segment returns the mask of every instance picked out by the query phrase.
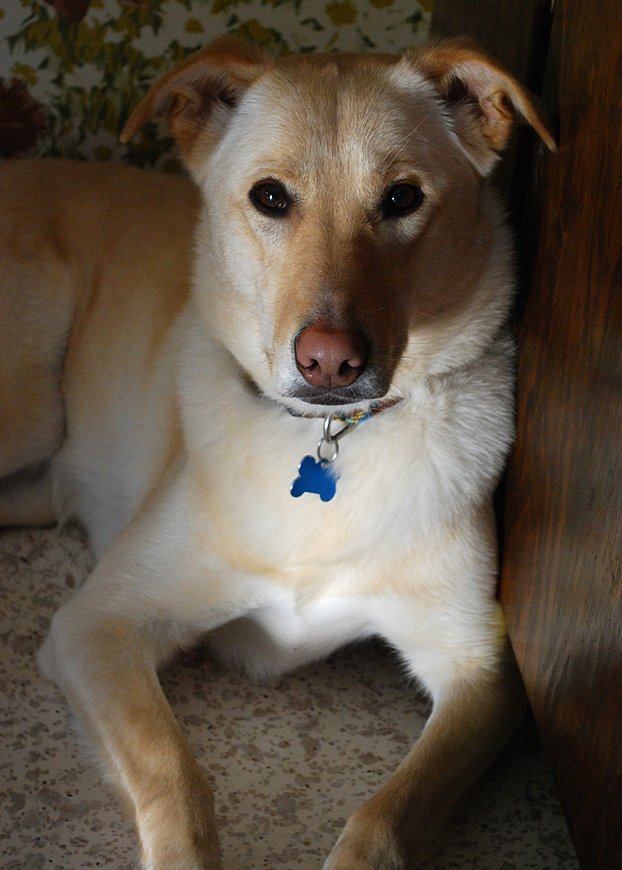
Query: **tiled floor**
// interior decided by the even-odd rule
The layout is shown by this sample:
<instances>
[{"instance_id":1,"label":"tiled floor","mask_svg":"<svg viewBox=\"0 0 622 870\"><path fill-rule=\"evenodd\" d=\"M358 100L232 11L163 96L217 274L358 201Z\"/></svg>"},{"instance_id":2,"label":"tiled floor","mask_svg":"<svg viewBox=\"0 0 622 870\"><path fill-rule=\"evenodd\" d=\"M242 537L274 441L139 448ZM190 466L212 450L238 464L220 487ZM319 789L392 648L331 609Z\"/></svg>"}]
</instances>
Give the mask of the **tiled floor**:
<instances>
[{"instance_id":1,"label":"tiled floor","mask_svg":"<svg viewBox=\"0 0 622 870\"><path fill-rule=\"evenodd\" d=\"M194 751L213 778L227 870L318 870L348 813L385 778L423 728L426 709L385 649L372 646L347 650L332 659L267 686L256 686L197 653L169 667L163 676L166 691ZM54 609L83 580L91 559L77 533L8 531L0 533L0 686L2 690L0 768L0 866L9 870L78 869L100 867L123 870L137 866L133 831L112 793L101 781L76 733L60 694L37 675L33 658ZM556 797L533 731L526 727L460 807L433 852L416 864L419 870L574 870L578 867Z\"/></svg>"}]
</instances>

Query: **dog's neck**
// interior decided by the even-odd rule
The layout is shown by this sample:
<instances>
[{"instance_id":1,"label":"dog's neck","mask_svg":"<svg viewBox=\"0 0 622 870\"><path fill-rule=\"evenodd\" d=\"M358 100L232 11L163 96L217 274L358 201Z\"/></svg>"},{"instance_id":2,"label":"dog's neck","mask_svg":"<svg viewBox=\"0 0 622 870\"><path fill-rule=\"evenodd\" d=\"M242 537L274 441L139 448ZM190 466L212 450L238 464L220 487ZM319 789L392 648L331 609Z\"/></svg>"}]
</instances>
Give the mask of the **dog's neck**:
<instances>
[{"instance_id":1,"label":"dog's neck","mask_svg":"<svg viewBox=\"0 0 622 870\"><path fill-rule=\"evenodd\" d=\"M333 464L337 458L341 439L358 427L359 424L399 404L403 400L399 398L375 400L365 407L345 412L300 413L278 403L274 403L294 417L319 420L323 418L323 432L316 448L317 460L308 454L303 457L298 466L298 474L290 488L291 495L297 498L304 493L318 494L323 502L333 500L339 475L334 469ZM261 401L271 401L260 389L254 380L246 372L240 370L241 379L247 389ZM338 430L333 428L335 422L339 425Z\"/></svg>"}]
</instances>

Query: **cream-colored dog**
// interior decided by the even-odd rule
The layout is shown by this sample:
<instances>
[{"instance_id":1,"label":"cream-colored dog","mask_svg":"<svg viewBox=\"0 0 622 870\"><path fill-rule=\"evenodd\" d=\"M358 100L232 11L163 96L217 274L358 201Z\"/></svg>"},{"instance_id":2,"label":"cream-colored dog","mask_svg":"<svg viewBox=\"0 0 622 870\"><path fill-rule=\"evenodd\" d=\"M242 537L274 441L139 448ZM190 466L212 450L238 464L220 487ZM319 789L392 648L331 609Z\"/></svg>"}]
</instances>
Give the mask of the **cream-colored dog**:
<instances>
[{"instance_id":1,"label":"cream-colored dog","mask_svg":"<svg viewBox=\"0 0 622 870\"><path fill-rule=\"evenodd\" d=\"M554 143L523 89L493 62L453 42L398 57L338 55L289 57L276 63L259 49L222 39L166 76L137 107L123 134L126 140L154 115L165 113L195 182L125 168L50 161L7 163L1 167L0 520L5 523L38 523L75 517L87 527L100 563L86 584L55 616L40 655L40 669L61 687L134 809L146 869L169 870L222 867L210 788L184 742L157 680L156 669L174 651L208 632L216 649L257 675L281 673L355 640L379 635L394 647L434 701L424 733L390 780L351 817L324 866L328 870L384 870L416 866L417 845L497 751L516 723L523 702L495 595L495 539L490 500L512 438L512 344L503 332L512 294L511 251L502 213L486 182L517 116L531 124L551 149Z\"/></svg>"}]
</instances>

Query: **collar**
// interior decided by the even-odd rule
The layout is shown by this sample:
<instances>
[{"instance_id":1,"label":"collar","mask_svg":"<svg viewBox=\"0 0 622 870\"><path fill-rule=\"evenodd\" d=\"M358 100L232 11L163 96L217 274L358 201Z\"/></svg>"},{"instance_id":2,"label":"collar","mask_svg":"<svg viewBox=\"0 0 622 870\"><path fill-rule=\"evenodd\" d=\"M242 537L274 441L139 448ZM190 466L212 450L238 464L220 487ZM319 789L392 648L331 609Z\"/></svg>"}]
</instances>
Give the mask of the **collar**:
<instances>
[{"instance_id":1,"label":"collar","mask_svg":"<svg viewBox=\"0 0 622 870\"><path fill-rule=\"evenodd\" d=\"M318 414L310 413L300 413L285 406L283 406L291 416L309 419L324 419L331 418L332 420L340 422L348 426L352 426L369 419L393 407L403 400L398 397L390 399L381 399L372 401L366 408L359 408L347 413L324 411Z\"/></svg>"}]
</instances>

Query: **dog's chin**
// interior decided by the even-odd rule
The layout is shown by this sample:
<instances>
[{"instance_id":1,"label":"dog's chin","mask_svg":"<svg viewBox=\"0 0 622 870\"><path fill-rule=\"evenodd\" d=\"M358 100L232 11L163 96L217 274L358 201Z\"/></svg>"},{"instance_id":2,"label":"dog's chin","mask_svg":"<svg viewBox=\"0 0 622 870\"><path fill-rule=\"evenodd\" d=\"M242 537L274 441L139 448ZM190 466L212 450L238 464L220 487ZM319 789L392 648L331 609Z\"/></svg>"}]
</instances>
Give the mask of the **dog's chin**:
<instances>
[{"instance_id":1,"label":"dog's chin","mask_svg":"<svg viewBox=\"0 0 622 870\"><path fill-rule=\"evenodd\" d=\"M281 394L280 400L292 413L307 416L324 416L325 414L338 412L347 413L357 410L366 410L373 402L383 399L386 394L384 391L362 391L348 388L334 391L302 388L288 394Z\"/></svg>"}]
</instances>

